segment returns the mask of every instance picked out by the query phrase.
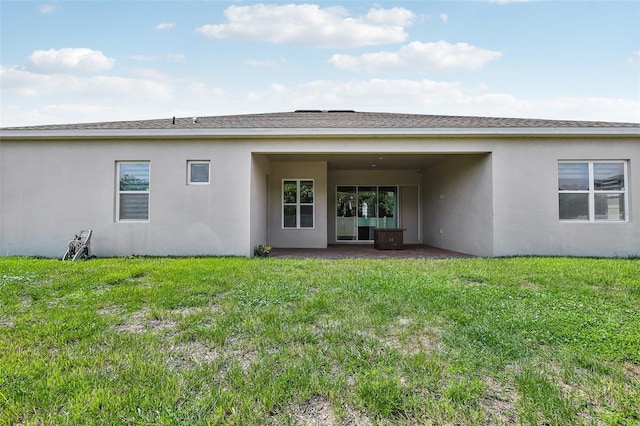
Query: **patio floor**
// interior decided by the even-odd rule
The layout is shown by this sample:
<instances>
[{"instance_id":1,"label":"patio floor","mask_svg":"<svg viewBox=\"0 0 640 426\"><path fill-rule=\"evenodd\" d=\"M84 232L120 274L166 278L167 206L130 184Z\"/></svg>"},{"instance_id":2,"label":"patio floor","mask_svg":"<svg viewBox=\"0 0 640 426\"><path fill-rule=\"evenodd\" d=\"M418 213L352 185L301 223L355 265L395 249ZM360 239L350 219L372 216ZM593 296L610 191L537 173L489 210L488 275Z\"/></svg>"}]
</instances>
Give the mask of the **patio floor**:
<instances>
[{"instance_id":1,"label":"patio floor","mask_svg":"<svg viewBox=\"0 0 640 426\"><path fill-rule=\"evenodd\" d=\"M405 245L403 250L379 250L374 248L372 244L367 245L359 244L334 244L324 248L273 248L271 252L271 257L284 258L311 258L334 259L361 258L367 259L384 258L469 258L474 256L466 254L425 245Z\"/></svg>"}]
</instances>

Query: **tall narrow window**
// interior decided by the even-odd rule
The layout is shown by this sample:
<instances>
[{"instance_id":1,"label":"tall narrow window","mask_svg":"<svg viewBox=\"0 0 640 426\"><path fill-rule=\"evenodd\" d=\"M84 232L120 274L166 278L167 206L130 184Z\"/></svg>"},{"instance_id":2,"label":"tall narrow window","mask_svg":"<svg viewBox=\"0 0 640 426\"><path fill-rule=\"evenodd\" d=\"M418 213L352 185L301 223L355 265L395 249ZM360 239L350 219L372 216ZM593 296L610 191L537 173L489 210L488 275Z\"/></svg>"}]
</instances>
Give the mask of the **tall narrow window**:
<instances>
[{"instance_id":1,"label":"tall narrow window","mask_svg":"<svg viewBox=\"0 0 640 426\"><path fill-rule=\"evenodd\" d=\"M145 221L149 220L149 200L150 178L150 162L117 162L117 174L116 219L119 221Z\"/></svg>"},{"instance_id":2,"label":"tall narrow window","mask_svg":"<svg viewBox=\"0 0 640 426\"><path fill-rule=\"evenodd\" d=\"M314 228L314 181L309 179L292 179L290 180L283 180L282 187L283 213L283 220L282 224L283 228Z\"/></svg>"},{"instance_id":3,"label":"tall narrow window","mask_svg":"<svg viewBox=\"0 0 640 426\"><path fill-rule=\"evenodd\" d=\"M187 161L187 183L191 185L198 185L209 184L210 180L210 172L209 161Z\"/></svg>"},{"instance_id":4,"label":"tall narrow window","mask_svg":"<svg viewBox=\"0 0 640 426\"><path fill-rule=\"evenodd\" d=\"M590 221L627 221L627 163L623 161L564 161L558 163L559 220Z\"/></svg>"}]
</instances>

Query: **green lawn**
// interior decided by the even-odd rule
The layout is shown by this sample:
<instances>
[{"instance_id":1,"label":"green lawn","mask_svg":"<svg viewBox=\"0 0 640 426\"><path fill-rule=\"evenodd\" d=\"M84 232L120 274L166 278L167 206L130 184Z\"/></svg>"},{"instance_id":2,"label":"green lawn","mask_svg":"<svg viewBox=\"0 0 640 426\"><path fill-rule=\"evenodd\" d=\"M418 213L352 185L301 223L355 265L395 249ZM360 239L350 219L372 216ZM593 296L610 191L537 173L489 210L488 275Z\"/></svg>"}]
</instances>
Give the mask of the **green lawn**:
<instances>
[{"instance_id":1,"label":"green lawn","mask_svg":"<svg viewBox=\"0 0 640 426\"><path fill-rule=\"evenodd\" d=\"M9 424L315 424L554 424L640 424L640 259L505 258L501 259L317 260L218 258L136 258L102 259L74 263L40 259L0 258L0 425Z\"/></svg>"}]
</instances>

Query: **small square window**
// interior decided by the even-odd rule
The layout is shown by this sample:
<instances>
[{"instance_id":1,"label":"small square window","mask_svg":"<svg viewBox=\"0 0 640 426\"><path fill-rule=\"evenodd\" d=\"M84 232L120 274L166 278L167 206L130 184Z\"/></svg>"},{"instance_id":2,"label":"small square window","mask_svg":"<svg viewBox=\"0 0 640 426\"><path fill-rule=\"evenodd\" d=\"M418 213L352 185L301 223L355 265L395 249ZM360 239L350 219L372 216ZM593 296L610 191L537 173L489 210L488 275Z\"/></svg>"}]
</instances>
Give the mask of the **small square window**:
<instances>
[{"instance_id":1,"label":"small square window","mask_svg":"<svg viewBox=\"0 0 640 426\"><path fill-rule=\"evenodd\" d=\"M210 165L209 161L187 161L187 183L196 185L203 184L210 184Z\"/></svg>"}]
</instances>

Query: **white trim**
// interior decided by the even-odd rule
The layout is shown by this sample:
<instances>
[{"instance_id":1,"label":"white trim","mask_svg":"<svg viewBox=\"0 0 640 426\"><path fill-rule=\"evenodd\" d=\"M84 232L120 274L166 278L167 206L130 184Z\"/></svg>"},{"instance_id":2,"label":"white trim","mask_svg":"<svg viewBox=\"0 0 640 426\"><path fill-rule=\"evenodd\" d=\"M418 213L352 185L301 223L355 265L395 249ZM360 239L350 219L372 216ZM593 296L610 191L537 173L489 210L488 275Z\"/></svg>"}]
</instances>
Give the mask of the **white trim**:
<instances>
[{"instance_id":1,"label":"white trim","mask_svg":"<svg viewBox=\"0 0 640 426\"><path fill-rule=\"evenodd\" d=\"M151 161L146 161L124 160L123 161L117 160L116 162L115 185L115 213L114 211L115 222L120 223L147 223L150 221L151 211L150 195L151 177ZM122 164L148 164L149 184L149 188L145 191L120 191L120 169ZM147 202L147 219L120 219L120 194L147 194L148 197Z\"/></svg>"},{"instance_id":2,"label":"white trim","mask_svg":"<svg viewBox=\"0 0 640 426\"><path fill-rule=\"evenodd\" d=\"M210 185L211 181L211 169L210 160L187 160L187 185ZM193 182L191 179L191 165L196 164L207 164L207 182Z\"/></svg>"}]
</instances>

